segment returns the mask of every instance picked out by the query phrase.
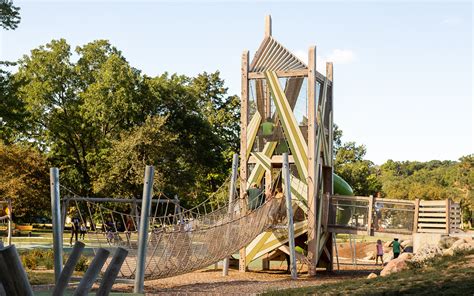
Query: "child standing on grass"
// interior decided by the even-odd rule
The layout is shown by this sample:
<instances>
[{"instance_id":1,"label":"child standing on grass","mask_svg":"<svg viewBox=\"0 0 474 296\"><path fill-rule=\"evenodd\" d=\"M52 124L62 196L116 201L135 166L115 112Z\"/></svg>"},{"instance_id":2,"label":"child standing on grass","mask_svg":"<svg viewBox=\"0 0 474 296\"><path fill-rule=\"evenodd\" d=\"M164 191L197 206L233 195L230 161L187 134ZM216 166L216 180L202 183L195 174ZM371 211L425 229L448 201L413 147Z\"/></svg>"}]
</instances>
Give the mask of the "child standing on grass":
<instances>
[{"instance_id":1,"label":"child standing on grass","mask_svg":"<svg viewBox=\"0 0 474 296\"><path fill-rule=\"evenodd\" d=\"M383 259L384 252L382 242L379 238L379 240L377 240L376 251L376 266L378 263L379 256L380 257L382 266L384 264Z\"/></svg>"}]
</instances>

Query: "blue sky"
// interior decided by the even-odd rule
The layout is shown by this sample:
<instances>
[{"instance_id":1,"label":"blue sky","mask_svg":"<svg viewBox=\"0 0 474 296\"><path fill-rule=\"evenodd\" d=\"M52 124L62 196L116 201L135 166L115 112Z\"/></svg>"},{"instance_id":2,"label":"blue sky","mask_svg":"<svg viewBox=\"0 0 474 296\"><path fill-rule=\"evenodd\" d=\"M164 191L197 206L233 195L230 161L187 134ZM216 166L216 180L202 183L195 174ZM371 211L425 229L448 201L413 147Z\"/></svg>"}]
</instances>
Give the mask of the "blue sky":
<instances>
[{"instance_id":1,"label":"blue sky","mask_svg":"<svg viewBox=\"0 0 474 296\"><path fill-rule=\"evenodd\" d=\"M122 51L131 64L150 76L166 72L193 75L205 71L220 71L231 93L240 94L240 62L242 51L248 48L252 57L263 38L264 16L271 13L273 21L273 36L288 48L304 59L309 45L316 45L320 72L324 70L324 62L331 59L334 63L334 77L335 121L344 132L343 141L354 141L367 146L367 157L379 165L388 159L403 160L457 159L463 155L473 153L473 30L473 6L471 2L361 2L347 1L325 2L184 2L80 1L15 1L21 8L22 22L16 31L0 31L0 60L15 60L32 49L53 39L64 38L74 47L98 39L107 39Z\"/></svg>"}]
</instances>

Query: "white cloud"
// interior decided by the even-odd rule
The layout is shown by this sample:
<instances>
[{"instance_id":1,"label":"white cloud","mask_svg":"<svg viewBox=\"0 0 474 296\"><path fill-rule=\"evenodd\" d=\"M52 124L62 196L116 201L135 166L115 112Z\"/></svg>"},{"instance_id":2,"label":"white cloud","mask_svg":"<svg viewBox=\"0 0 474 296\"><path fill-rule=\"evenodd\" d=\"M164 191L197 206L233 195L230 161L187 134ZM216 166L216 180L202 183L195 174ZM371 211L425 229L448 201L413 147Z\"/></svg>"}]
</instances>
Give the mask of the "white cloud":
<instances>
[{"instance_id":1,"label":"white cloud","mask_svg":"<svg viewBox=\"0 0 474 296\"><path fill-rule=\"evenodd\" d=\"M335 64L348 64L354 61L356 57L355 58L355 54L352 50L346 49L334 49L327 55L317 55L316 66L318 71L324 74L326 70L326 62L332 62ZM302 50L297 50L293 53L306 64L308 61L308 53Z\"/></svg>"},{"instance_id":2,"label":"white cloud","mask_svg":"<svg viewBox=\"0 0 474 296\"><path fill-rule=\"evenodd\" d=\"M447 17L441 21L441 24L444 25L453 26L458 25L462 23L462 18L458 17Z\"/></svg>"},{"instance_id":3,"label":"white cloud","mask_svg":"<svg viewBox=\"0 0 474 296\"><path fill-rule=\"evenodd\" d=\"M355 60L355 55L353 51L345 49L334 49L328 56L326 60L331 61L336 64L346 64L350 63Z\"/></svg>"}]
</instances>

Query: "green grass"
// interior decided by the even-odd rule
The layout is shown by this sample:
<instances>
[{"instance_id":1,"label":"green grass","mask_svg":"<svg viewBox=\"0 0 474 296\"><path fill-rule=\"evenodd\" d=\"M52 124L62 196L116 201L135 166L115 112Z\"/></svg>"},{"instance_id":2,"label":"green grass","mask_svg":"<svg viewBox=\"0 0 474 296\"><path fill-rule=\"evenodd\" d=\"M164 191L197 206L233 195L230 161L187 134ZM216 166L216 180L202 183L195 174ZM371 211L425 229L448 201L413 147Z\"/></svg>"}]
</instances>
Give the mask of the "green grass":
<instances>
[{"instance_id":1,"label":"green grass","mask_svg":"<svg viewBox=\"0 0 474 296\"><path fill-rule=\"evenodd\" d=\"M474 288L474 268L472 264L473 251L466 254L458 254L452 257L442 257L430 262L428 266L421 268L412 268L408 270L385 277L379 277L375 279L361 279L342 281L341 282L310 287L267 292L263 295L368 295L398 295L402 294L421 295L472 295ZM471 266L464 264L470 254Z\"/></svg>"}]
</instances>

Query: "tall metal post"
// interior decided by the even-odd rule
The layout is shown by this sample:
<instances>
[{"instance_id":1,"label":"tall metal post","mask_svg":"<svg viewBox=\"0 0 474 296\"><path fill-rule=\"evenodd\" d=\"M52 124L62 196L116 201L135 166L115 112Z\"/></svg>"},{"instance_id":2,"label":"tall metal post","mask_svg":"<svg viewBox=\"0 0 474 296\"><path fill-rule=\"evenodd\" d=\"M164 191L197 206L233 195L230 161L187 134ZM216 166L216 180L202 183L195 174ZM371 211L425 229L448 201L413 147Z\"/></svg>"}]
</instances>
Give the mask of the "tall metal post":
<instances>
[{"instance_id":1,"label":"tall metal post","mask_svg":"<svg viewBox=\"0 0 474 296\"><path fill-rule=\"evenodd\" d=\"M239 159L239 155L234 153L233 157L232 168L232 172L229 191L229 197L228 195L229 200L228 213L232 213L233 209L233 203L234 199L235 187L237 176L237 172ZM228 257L224 259L223 264L223 276L227 276L228 275L229 263L229 257Z\"/></svg>"},{"instance_id":2,"label":"tall metal post","mask_svg":"<svg viewBox=\"0 0 474 296\"><path fill-rule=\"evenodd\" d=\"M12 216L12 204L10 198L8 201L7 199L8 217L8 236L7 240L9 247L12 243L12 229L13 225Z\"/></svg>"},{"instance_id":3,"label":"tall metal post","mask_svg":"<svg viewBox=\"0 0 474 296\"><path fill-rule=\"evenodd\" d=\"M283 170L285 185L286 206L287 210L288 230L289 243L290 253L290 265L291 275L292 279L297 279L296 259L294 230L293 217L291 194L290 170L288 158L288 154L284 152L283 157Z\"/></svg>"},{"instance_id":4,"label":"tall metal post","mask_svg":"<svg viewBox=\"0 0 474 296\"><path fill-rule=\"evenodd\" d=\"M59 168L50 168L50 183L51 199L52 219L53 239L54 261L54 266L55 282L57 282L60 276L62 270L63 264L62 252L63 246L62 223L61 219L60 200L59 177Z\"/></svg>"},{"instance_id":5,"label":"tall metal post","mask_svg":"<svg viewBox=\"0 0 474 296\"><path fill-rule=\"evenodd\" d=\"M149 217L151 209L151 202L153 186L154 172L154 166L146 166L145 173L144 182L144 186L142 202L141 213L138 237L138 242L137 265L134 286L134 293L143 293L144 287L145 268L146 260L146 252L147 242L149 223Z\"/></svg>"}]
</instances>

